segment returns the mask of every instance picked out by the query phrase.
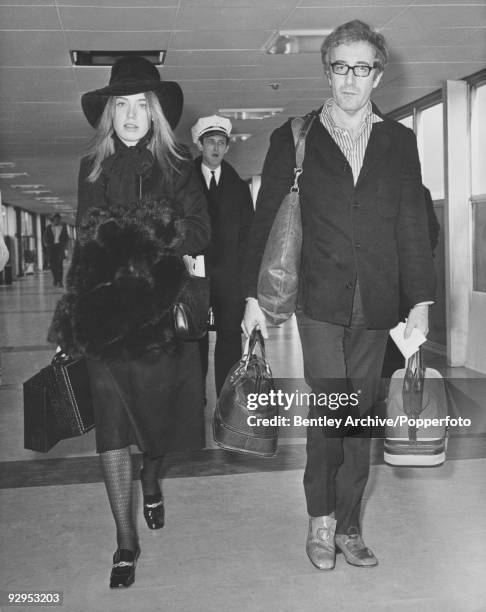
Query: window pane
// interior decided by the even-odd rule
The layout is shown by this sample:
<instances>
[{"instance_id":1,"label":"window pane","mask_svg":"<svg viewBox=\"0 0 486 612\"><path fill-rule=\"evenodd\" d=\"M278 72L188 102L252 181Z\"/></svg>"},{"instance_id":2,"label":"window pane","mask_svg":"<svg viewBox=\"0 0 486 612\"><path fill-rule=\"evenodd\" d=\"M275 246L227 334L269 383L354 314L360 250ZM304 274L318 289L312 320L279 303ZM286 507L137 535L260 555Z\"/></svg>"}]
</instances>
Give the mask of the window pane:
<instances>
[{"instance_id":1,"label":"window pane","mask_svg":"<svg viewBox=\"0 0 486 612\"><path fill-rule=\"evenodd\" d=\"M473 225L474 229L473 248L473 291L486 292L486 202L482 202L473 204Z\"/></svg>"},{"instance_id":2,"label":"window pane","mask_svg":"<svg viewBox=\"0 0 486 612\"><path fill-rule=\"evenodd\" d=\"M409 115L399 120L400 123L407 127L411 129L413 129L413 116L411 115Z\"/></svg>"},{"instance_id":3,"label":"window pane","mask_svg":"<svg viewBox=\"0 0 486 612\"><path fill-rule=\"evenodd\" d=\"M486 83L476 88L473 94L472 104L471 135L472 149L471 154L472 186L472 195L486 194Z\"/></svg>"},{"instance_id":4,"label":"window pane","mask_svg":"<svg viewBox=\"0 0 486 612\"><path fill-rule=\"evenodd\" d=\"M420 112L419 131L419 135L423 183L431 192L433 200L444 199L444 180L443 139L443 105L440 103L424 110Z\"/></svg>"}]
</instances>

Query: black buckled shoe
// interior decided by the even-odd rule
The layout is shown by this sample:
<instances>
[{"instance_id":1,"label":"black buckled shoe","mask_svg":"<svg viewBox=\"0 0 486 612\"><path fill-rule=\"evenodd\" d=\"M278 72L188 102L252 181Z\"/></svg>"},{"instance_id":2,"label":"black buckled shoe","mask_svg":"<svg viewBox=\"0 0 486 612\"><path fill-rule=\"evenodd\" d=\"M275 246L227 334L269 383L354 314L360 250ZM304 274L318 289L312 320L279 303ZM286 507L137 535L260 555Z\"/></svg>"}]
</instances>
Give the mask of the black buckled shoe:
<instances>
[{"instance_id":1,"label":"black buckled shoe","mask_svg":"<svg viewBox=\"0 0 486 612\"><path fill-rule=\"evenodd\" d=\"M165 510L161 494L156 495L144 495L143 512L148 528L152 530L161 529L165 523Z\"/></svg>"},{"instance_id":2,"label":"black buckled shoe","mask_svg":"<svg viewBox=\"0 0 486 612\"><path fill-rule=\"evenodd\" d=\"M138 546L135 552L127 549L117 549L113 556L113 562L109 584L110 588L127 587L131 586L135 580L135 569L138 558L140 554L140 549Z\"/></svg>"}]
</instances>

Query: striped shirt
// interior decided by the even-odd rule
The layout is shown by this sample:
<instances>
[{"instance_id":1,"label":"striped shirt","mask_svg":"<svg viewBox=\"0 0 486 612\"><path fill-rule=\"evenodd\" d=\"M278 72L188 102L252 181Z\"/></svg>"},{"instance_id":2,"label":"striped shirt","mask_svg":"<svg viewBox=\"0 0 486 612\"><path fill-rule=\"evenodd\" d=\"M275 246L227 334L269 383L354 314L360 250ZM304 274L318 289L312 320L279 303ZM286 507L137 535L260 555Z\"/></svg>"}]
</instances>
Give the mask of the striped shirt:
<instances>
[{"instance_id":1,"label":"striped shirt","mask_svg":"<svg viewBox=\"0 0 486 612\"><path fill-rule=\"evenodd\" d=\"M344 155L351 166L354 182L355 185L362 167L366 149L371 132L373 123L383 121L379 116L372 112L372 106L369 100L366 110L366 115L364 120L360 127L359 133L357 138L353 139L349 131L337 125L332 116L332 108L335 103L333 98L328 98L324 104L320 116L321 122L330 134Z\"/></svg>"}]
</instances>

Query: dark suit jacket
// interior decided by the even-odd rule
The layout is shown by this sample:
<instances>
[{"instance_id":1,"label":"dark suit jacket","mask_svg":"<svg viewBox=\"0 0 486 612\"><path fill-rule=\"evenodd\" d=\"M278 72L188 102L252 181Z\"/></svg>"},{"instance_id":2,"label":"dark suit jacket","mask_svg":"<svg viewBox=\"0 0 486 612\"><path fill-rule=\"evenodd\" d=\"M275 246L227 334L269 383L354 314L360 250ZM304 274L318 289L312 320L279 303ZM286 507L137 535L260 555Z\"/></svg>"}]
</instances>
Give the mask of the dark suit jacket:
<instances>
[{"instance_id":1,"label":"dark suit jacket","mask_svg":"<svg viewBox=\"0 0 486 612\"><path fill-rule=\"evenodd\" d=\"M241 286L242 265L254 212L253 204L248 184L242 180L232 166L223 160L217 195L214 197L210 194L201 170L202 156L194 161L207 199L211 222L211 232L212 238L210 246L205 252L206 272L211 280L211 301L215 309L216 328L232 329L239 330L244 308L244 298Z\"/></svg>"},{"instance_id":2,"label":"dark suit jacket","mask_svg":"<svg viewBox=\"0 0 486 612\"><path fill-rule=\"evenodd\" d=\"M380 329L392 328L398 321L399 279L411 304L434 299L435 277L428 234L420 167L415 137L411 130L387 118L373 125L360 175L355 187L349 162L317 117L307 137L303 174L300 179L303 233L302 263L300 282L300 305L305 314L314 319L347 326L350 321L355 283L358 278L367 328ZM268 234L282 199L292 185L295 156L290 121L272 133L270 147L265 161L254 221L250 236L243 279L246 295L255 296L259 267Z\"/></svg>"},{"instance_id":3,"label":"dark suit jacket","mask_svg":"<svg viewBox=\"0 0 486 612\"><path fill-rule=\"evenodd\" d=\"M49 250L54 244L54 235L52 225L50 225L45 228L43 239L44 246ZM61 226L62 227L59 239L59 243L62 248L65 249L67 245L69 240L69 236L67 231L67 227L65 223L62 223Z\"/></svg>"}]
</instances>

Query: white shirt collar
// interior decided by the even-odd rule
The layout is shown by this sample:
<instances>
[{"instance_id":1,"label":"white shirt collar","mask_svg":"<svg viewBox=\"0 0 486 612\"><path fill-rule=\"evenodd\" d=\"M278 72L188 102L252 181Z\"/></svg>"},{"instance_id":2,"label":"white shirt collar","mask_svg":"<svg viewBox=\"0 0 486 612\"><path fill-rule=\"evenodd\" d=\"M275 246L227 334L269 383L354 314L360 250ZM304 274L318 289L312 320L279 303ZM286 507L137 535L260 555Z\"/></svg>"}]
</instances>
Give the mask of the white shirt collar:
<instances>
[{"instance_id":1,"label":"white shirt collar","mask_svg":"<svg viewBox=\"0 0 486 612\"><path fill-rule=\"evenodd\" d=\"M212 170L202 162L201 165L201 169L207 185L208 189L212 174ZM219 167L214 170L214 174L216 182L219 186L219 182L221 174L221 164Z\"/></svg>"}]
</instances>

